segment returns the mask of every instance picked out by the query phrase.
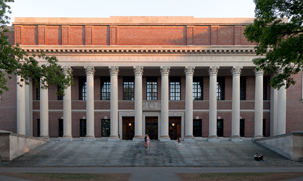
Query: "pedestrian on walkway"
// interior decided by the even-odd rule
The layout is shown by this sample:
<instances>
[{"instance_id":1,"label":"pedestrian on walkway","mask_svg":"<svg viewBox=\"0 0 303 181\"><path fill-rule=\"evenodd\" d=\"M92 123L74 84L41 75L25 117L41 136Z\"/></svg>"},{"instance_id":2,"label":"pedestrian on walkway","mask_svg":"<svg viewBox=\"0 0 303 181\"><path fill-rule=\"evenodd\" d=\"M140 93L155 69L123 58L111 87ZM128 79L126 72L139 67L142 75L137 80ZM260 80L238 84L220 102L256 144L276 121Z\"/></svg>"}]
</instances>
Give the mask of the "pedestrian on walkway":
<instances>
[{"instance_id":1,"label":"pedestrian on walkway","mask_svg":"<svg viewBox=\"0 0 303 181\"><path fill-rule=\"evenodd\" d=\"M264 161L263 154L261 152L259 155L259 159L260 161Z\"/></svg>"},{"instance_id":2,"label":"pedestrian on walkway","mask_svg":"<svg viewBox=\"0 0 303 181\"><path fill-rule=\"evenodd\" d=\"M147 135L146 133L144 138L145 144L146 148L147 146Z\"/></svg>"},{"instance_id":3,"label":"pedestrian on walkway","mask_svg":"<svg viewBox=\"0 0 303 181\"><path fill-rule=\"evenodd\" d=\"M178 140L179 150L181 147L181 138L179 138Z\"/></svg>"},{"instance_id":4,"label":"pedestrian on walkway","mask_svg":"<svg viewBox=\"0 0 303 181\"><path fill-rule=\"evenodd\" d=\"M149 149L150 142L150 138L148 134L147 136L147 140L146 138L147 145L147 149Z\"/></svg>"}]
</instances>

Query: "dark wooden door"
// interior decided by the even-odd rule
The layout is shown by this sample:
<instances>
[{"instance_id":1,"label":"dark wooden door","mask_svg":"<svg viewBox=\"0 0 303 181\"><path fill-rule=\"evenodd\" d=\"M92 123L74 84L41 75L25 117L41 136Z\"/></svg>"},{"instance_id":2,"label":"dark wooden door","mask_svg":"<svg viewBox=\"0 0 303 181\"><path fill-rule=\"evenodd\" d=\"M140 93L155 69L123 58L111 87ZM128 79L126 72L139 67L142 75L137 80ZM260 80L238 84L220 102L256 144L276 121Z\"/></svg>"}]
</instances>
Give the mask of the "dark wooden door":
<instances>
[{"instance_id":1,"label":"dark wooden door","mask_svg":"<svg viewBox=\"0 0 303 181\"><path fill-rule=\"evenodd\" d=\"M181 118L179 117L170 117L169 120L169 135L171 140L178 140L176 139L181 138Z\"/></svg>"},{"instance_id":2,"label":"dark wooden door","mask_svg":"<svg viewBox=\"0 0 303 181\"><path fill-rule=\"evenodd\" d=\"M59 137L63 137L63 119L59 119L58 122L59 120Z\"/></svg>"},{"instance_id":3,"label":"dark wooden door","mask_svg":"<svg viewBox=\"0 0 303 181\"><path fill-rule=\"evenodd\" d=\"M122 121L123 123L123 131L122 136L123 134L122 139L125 140L132 140L134 137L134 117L123 117Z\"/></svg>"},{"instance_id":4,"label":"dark wooden door","mask_svg":"<svg viewBox=\"0 0 303 181\"><path fill-rule=\"evenodd\" d=\"M263 137L264 137L268 136L266 134L266 119L263 119Z\"/></svg>"},{"instance_id":5,"label":"dark wooden door","mask_svg":"<svg viewBox=\"0 0 303 181\"><path fill-rule=\"evenodd\" d=\"M240 119L240 136L243 137L245 136L245 119Z\"/></svg>"},{"instance_id":6,"label":"dark wooden door","mask_svg":"<svg viewBox=\"0 0 303 181\"><path fill-rule=\"evenodd\" d=\"M193 135L196 137L202 137L202 119L194 119L193 122Z\"/></svg>"},{"instance_id":7,"label":"dark wooden door","mask_svg":"<svg viewBox=\"0 0 303 181\"><path fill-rule=\"evenodd\" d=\"M86 119L80 119L80 137L85 137L86 135Z\"/></svg>"},{"instance_id":8,"label":"dark wooden door","mask_svg":"<svg viewBox=\"0 0 303 181\"><path fill-rule=\"evenodd\" d=\"M146 117L145 122L145 126L146 128L145 133L148 134L151 140L158 140L158 118L156 117Z\"/></svg>"},{"instance_id":9,"label":"dark wooden door","mask_svg":"<svg viewBox=\"0 0 303 181\"><path fill-rule=\"evenodd\" d=\"M218 119L217 122L217 136L219 137L223 137L223 127L224 129L223 124L223 119Z\"/></svg>"},{"instance_id":10,"label":"dark wooden door","mask_svg":"<svg viewBox=\"0 0 303 181\"><path fill-rule=\"evenodd\" d=\"M37 137L40 137L40 119L37 119Z\"/></svg>"}]
</instances>

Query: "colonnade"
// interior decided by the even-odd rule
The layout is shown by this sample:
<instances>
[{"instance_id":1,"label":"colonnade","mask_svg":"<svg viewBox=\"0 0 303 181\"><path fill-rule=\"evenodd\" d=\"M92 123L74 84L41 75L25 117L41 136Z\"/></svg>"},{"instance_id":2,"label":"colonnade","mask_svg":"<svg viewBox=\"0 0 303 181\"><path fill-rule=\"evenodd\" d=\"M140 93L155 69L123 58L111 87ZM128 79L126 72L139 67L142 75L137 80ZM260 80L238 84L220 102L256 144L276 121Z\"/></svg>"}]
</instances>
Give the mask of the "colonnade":
<instances>
[{"instance_id":1,"label":"colonnade","mask_svg":"<svg viewBox=\"0 0 303 181\"><path fill-rule=\"evenodd\" d=\"M169 80L170 66L160 66L161 78L161 101L160 140L165 141L170 140L168 132L169 114ZM119 140L118 133L118 81L119 67L115 66L110 66L109 71L111 83L110 116L110 134L109 141L114 141ZM213 66L209 68L209 139L213 139L217 138L217 76L219 67ZM241 66L234 66L231 71L233 79L232 90L232 135L231 139L236 139L240 138L240 82ZM193 140L193 84L194 66L185 66L186 86L185 109L185 140ZM92 66L85 67L87 84L86 116L87 124L87 133L86 140L95 140L94 125L94 78L95 68ZM135 84L135 133L134 140L143 140L142 119L142 78L144 66L134 66ZM262 137L263 124L263 71L255 71L255 105L254 136L257 138ZM71 99L71 87L64 89L63 106L64 134L61 140L72 140ZM48 89L43 89L42 86L43 81L41 81L40 96L40 137L49 137L48 108ZM278 99L278 111L277 130L275 134L284 134L286 131L286 90L284 85L276 92ZM25 134L25 115L25 95L24 87L17 86L17 134ZM65 66L63 70L67 77L68 70L71 71L71 67ZM21 78L18 76L16 81L20 82Z\"/></svg>"}]
</instances>

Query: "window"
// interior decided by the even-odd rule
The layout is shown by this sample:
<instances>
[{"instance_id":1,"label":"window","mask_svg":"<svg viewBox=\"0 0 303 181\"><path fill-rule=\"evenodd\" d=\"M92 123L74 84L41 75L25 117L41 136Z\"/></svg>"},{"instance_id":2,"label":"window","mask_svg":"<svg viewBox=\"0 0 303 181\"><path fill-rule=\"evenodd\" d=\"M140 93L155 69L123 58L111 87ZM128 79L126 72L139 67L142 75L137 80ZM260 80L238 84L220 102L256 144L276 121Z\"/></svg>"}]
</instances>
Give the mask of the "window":
<instances>
[{"instance_id":1,"label":"window","mask_svg":"<svg viewBox=\"0 0 303 181\"><path fill-rule=\"evenodd\" d=\"M85 137L86 135L86 119L80 119L80 137Z\"/></svg>"},{"instance_id":2,"label":"window","mask_svg":"<svg viewBox=\"0 0 303 181\"><path fill-rule=\"evenodd\" d=\"M101 122L101 136L104 137L109 137L110 135L110 119L102 119Z\"/></svg>"},{"instance_id":3,"label":"window","mask_svg":"<svg viewBox=\"0 0 303 181\"><path fill-rule=\"evenodd\" d=\"M181 100L181 78L179 77L170 77L170 100Z\"/></svg>"},{"instance_id":4,"label":"window","mask_svg":"<svg viewBox=\"0 0 303 181\"><path fill-rule=\"evenodd\" d=\"M61 95L57 95L57 100L63 100L63 96ZM60 87L58 84L57 89L58 92L60 88Z\"/></svg>"},{"instance_id":5,"label":"window","mask_svg":"<svg viewBox=\"0 0 303 181\"><path fill-rule=\"evenodd\" d=\"M36 86L36 100L40 100L40 83L37 88Z\"/></svg>"},{"instance_id":6,"label":"window","mask_svg":"<svg viewBox=\"0 0 303 181\"><path fill-rule=\"evenodd\" d=\"M267 77L263 77L263 100L267 100L267 79L268 81Z\"/></svg>"},{"instance_id":7,"label":"window","mask_svg":"<svg viewBox=\"0 0 303 181\"><path fill-rule=\"evenodd\" d=\"M123 100L133 100L134 98L134 77L123 77Z\"/></svg>"},{"instance_id":8,"label":"window","mask_svg":"<svg viewBox=\"0 0 303 181\"><path fill-rule=\"evenodd\" d=\"M244 76L240 76L240 100L246 100L246 77Z\"/></svg>"},{"instance_id":9,"label":"window","mask_svg":"<svg viewBox=\"0 0 303 181\"><path fill-rule=\"evenodd\" d=\"M63 119L59 119L58 121L59 127L58 125L59 131L58 129L59 133L59 137L63 137Z\"/></svg>"},{"instance_id":10,"label":"window","mask_svg":"<svg viewBox=\"0 0 303 181\"><path fill-rule=\"evenodd\" d=\"M225 100L225 77L217 77L217 100Z\"/></svg>"},{"instance_id":11,"label":"window","mask_svg":"<svg viewBox=\"0 0 303 181\"><path fill-rule=\"evenodd\" d=\"M203 77L193 77L193 100L203 100Z\"/></svg>"},{"instance_id":12,"label":"window","mask_svg":"<svg viewBox=\"0 0 303 181\"><path fill-rule=\"evenodd\" d=\"M101 77L101 100L110 100L111 85L110 81L110 77Z\"/></svg>"},{"instance_id":13,"label":"window","mask_svg":"<svg viewBox=\"0 0 303 181\"><path fill-rule=\"evenodd\" d=\"M240 119L240 136L243 137L245 136L245 119Z\"/></svg>"},{"instance_id":14,"label":"window","mask_svg":"<svg viewBox=\"0 0 303 181\"><path fill-rule=\"evenodd\" d=\"M147 100L157 100L157 77L147 77Z\"/></svg>"},{"instance_id":15,"label":"window","mask_svg":"<svg viewBox=\"0 0 303 181\"><path fill-rule=\"evenodd\" d=\"M193 122L193 136L196 137L202 137L202 119L194 119Z\"/></svg>"},{"instance_id":16,"label":"window","mask_svg":"<svg viewBox=\"0 0 303 181\"><path fill-rule=\"evenodd\" d=\"M82 76L84 77L79 77L79 100L86 100L87 96L87 88L86 77Z\"/></svg>"}]
</instances>

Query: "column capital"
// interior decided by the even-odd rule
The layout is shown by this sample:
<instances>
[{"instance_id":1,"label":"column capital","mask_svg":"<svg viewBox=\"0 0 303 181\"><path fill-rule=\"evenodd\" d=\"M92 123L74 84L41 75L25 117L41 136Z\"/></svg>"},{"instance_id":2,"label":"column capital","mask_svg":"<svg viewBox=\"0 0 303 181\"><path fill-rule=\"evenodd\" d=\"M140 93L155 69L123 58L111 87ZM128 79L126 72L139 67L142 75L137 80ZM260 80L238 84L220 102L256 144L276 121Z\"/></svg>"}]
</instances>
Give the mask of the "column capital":
<instances>
[{"instance_id":1,"label":"column capital","mask_svg":"<svg viewBox=\"0 0 303 181\"><path fill-rule=\"evenodd\" d=\"M242 70L243 66L234 66L231 70L233 76L240 75L241 73L241 68Z\"/></svg>"},{"instance_id":2,"label":"column capital","mask_svg":"<svg viewBox=\"0 0 303 181\"><path fill-rule=\"evenodd\" d=\"M85 69L86 75L94 75L95 71L95 70L94 66L86 66L84 67Z\"/></svg>"},{"instance_id":3,"label":"column capital","mask_svg":"<svg viewBox=\"0 0 303 181\"><path fill-rule=\"evenodd\" d=\"M161 76L165 75L169 75L170 71L170 66L161 66L160 68Z\"/></svg>"},{"instance_id":4,"label":"column capital","mask_svg":"<svg viewBox=\"0 0 303 181\"><path fill-rule=\"evenodd\" d=\"M108 69L109 67L109 71L110 75L118 75L119 71L119 67L117 66L109 66Z\"/></svg>"},{"instance_id":5,"label":"column capital","mask_svg":"<svg viewBox=\"0 0 303 181\"><path fill-rule=\"evenodd\" d=\"M185 66L185 71L184 71L186 75L193 75L194 73L195 66Z\"/></svg>"},{"instance_id":6,"label":"column capital","mask_svg":"<svg viewBox=\"0 0 303 181\"><path fill-rule=\"evenodd\" d=\"M256 70L258 69L254 69L255 76L263 76L264 72L262 69Z\"/></svg>"},{"instance_id":7,"label":"column capital","mask_svg":"<svg viewBox=\"0 0 303 181\"><path fill-rule=\"evenodd\" d=\"M72 68L69 66L64 66L62 67L63 71L63 72L66 76L68 74L68 70L71 74L72 72Z\"/></svg>"},{"instance_id":8,"label":"column capital","mask_svg":"<svg viewBox=\"0 0 303 181\"><path fill-rule=\"evenodd\" d=\"M210 77L212 75L217 75L218 73L219 66L211 66L213 67L209 67L209 73Z\"/></svg>"},{"instance_id":9,"label":"column capital","mask_svg":"<svg viewBox=\"0 0 303 181\"><path fill-rule=\"evenodd\" d=\"M134 70L134 74L137 75L142 75L143 73L143 66L133 66Z\"/></svg>"}]
</instances>

